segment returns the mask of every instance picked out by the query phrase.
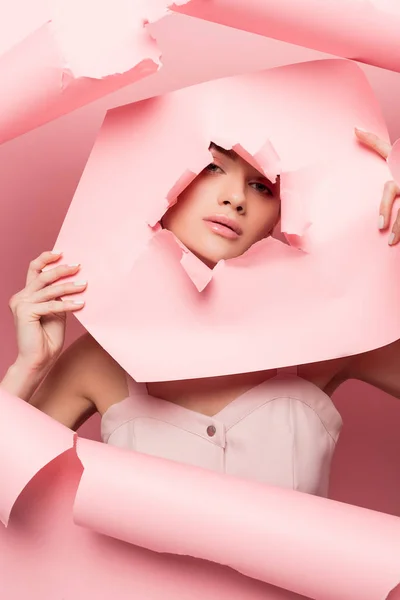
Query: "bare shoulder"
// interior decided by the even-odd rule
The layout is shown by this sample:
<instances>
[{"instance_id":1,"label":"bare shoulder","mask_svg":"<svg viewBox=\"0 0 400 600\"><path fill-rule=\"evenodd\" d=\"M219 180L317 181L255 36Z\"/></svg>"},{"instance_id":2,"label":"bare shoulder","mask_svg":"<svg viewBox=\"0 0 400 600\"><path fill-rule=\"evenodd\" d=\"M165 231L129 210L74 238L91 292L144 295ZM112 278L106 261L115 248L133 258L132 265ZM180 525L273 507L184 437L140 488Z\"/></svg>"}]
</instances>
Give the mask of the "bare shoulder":
<instances>
[{"instance_id":1,"label":"bare shoulder","mask_svg":"<svg viewBox=\"0 0 400 600\"><path fill-rule=\"evenodd\" d=\"M81 394L86 397L93 403L100 414L104 413L110 405L123 399L128 396L128 389L126 375L122 368L89 333L85 333L72 344L66 352L66 360L70 360L74 365Z\"/></svg>"},{"instance_id":2,"label":"bare shoulder","mask_svg":"<svg viewBox=\"0 0 400 600\"><path fill-rule=\"evenodd\" d=\"M310 381L330 396L332 395L337 388L349 378L348 371L351 360L351 357L346 357L342 358L334 359L319 362L317 363L311 363L299 366L298 373L301 377Z\"/></svg>"},{"instance_id":3,"label":"bare shoulder","mask_svg":"<svg viewBox=\"0 0 400 600\"><path fill-rule=\"evenodd\" d=\"M96 412L103 414L110 405L123 399L128 395L128 388L125 374L123 370L111 357L89 334L85 334L68 347L59 358L29 402L37 408L68 427L75 430Z\"/></svg>"}]
</instances>

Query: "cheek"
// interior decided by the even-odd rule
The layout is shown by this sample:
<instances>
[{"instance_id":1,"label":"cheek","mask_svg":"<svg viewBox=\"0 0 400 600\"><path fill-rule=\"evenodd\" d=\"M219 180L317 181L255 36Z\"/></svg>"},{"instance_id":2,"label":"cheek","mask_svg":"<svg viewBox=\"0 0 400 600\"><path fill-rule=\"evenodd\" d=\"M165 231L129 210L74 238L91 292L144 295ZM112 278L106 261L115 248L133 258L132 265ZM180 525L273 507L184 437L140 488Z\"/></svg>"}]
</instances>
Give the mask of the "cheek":
<instances>
[{"instance_id":1,"label":"cheek","mask_svg":"<svg viewBox=\"0 0 400 600\"><path fill-rule=\"evenodd\" d=\"M163 218L162 221L163 226L177 235L188 228L189 224L193 221L193 215L196 210L198 211L199 200L198 197L198 190L194 189L190 186L179 196L175 205L168 209Z\"/></svg>"}]
</instances>

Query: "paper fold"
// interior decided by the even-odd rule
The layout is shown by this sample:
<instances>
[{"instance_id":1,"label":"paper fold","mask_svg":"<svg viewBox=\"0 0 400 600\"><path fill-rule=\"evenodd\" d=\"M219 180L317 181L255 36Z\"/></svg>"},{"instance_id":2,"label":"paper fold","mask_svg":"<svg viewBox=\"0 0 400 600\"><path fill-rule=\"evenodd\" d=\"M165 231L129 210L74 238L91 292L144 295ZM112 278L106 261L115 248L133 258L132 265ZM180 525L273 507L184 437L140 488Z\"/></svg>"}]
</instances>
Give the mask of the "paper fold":
<instances>
[{"instance_id":1,"label":"paper fold","mask_svg":"<svg viewBox=\"0 0 400 600\"><path fill-rule=\"evenodd\" d=\"M400 20L399 4L397 0L301 0L245 0L192 0L185 6L175 8L176 11L224 25L342 57L400 72L400 46L399 42Z\"/></svg>"},{"instance_id":2,"label":"paper fold","mask_svg":"<svg viewBox=\"0 0 400 600\"><path fill-rule=\"evenodd\" d=\"M20 494L34 476L51 461L74 446L75 433L70 430L26 402L19 398L9 394L4 390L0 389L0 411L2 426L2 433L0 437L0 518L4 526L8 524L12 508Z\"/></svg>"},{"instance_id":3,"label":"paper fold","mask_svg":"<svg viewBox=\"0 0 400 600\"><path fill-rule=\"evenodd\" d=\"M387 160L390 169L394 180L400 188L400 139L398 139L393 145L388 157Z\"/></svg>"},{"instance_id":4,"label":"paper fold","mask_svg":"<svg viewBox=\"0 0 400 600\"><path fill-rule=\"evenodd\" d=\"M161 67L161 52L146 25L168 17L169 7L172 0L121 0L98 2L94 0L50 0L46 19L23 39L19 41L0 57L0 144L156 72Z\"/></svg>"}]
</instances>

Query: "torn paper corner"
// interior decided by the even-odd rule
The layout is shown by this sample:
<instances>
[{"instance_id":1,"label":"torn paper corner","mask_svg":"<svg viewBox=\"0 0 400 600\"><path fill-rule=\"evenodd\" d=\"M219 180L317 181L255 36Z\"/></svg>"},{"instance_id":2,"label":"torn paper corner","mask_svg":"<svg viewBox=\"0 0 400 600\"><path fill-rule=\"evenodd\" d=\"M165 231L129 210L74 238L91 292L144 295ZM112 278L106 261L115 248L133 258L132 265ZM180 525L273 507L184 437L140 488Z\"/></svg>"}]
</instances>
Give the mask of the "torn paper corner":
<instances>
[{"instance_id":1,"label":"torn paper corner","mask_svg":"<svg viewBox=\"0 0 400 600\"><path fill-rule=\"evenodd\" d=\"M65 452L74 448L76 435L73 431L53 419L25 401L0 389L0 411L3 422L7 424L0 439L0 518L3 524L7 527L13 506L24 489L37 473L53 460Z\"/></svg>"},{"instance_id":2,"label":"torn paper corner","mask_svg":"<svg viewBox=\"0 0 400 600\"><path fill-rule=\"evenodd\" d=\"M271 142L268 139L261 148L253 153L248 151L240 144L235 144L232 149L243 158L247 162L267 177L272 183L276 183L278 177L281 173L281 162L280 158Z\"/></svg>"},{"instance_id":3,"label":"torn paper corner","mask_svg":"<svg viewBox=\"0 0 400 600\"><path fill-rule=\"evenodd\" d=\"M178 200L179 195L188 187L197 176L199 174L190 169L186 169L166 194L164 198L162 198L157 202L155 202L150 206L146 221L149 226L155 229L168 209L174 205Z\"/></svg>"},{"instance_id":4,"label":"torn paper corner","mask_svg":"<svg viewBox=\"0 0 400 600\"><path fill-rule=\"evenodd\" d=\"M285 171L281 173L280 180L281 212L281 230L291 245L306 250L302 239L312 225L311 212L310 207L312 203L312 199L317 192L319 179L318 174L319 170L317 165L311 165L313 166L301 168L295 171Z\"/></svg>"},{"instance_id":5,"label":"torn paper corner","mask_svg":"<svg viewBox=\"0 0 400 600\"><path fill-rule=\"evenodd\" d=\"M161 50L146 25L168 16L171 1L165 0L138 0L134 2L126 0L115 0L111 2L99 2L95 0L68 0L53 0L52 9L51 29L65 63L65 68L72 73L74 78L84 77L98 79L125 73L137 66L149 74L158 70L161 65Z\"/></svg>"},{"instance_id":6,"label":"torn paper corner","mask_svg":"<svg viewBox=\"0 0 400 600\"><path fill-rule=\"evenodd\" d=\"M308 218L304 200L300 192L293 190L281 189L281 230L284 235L293 239L297 238L299 239L303 237L312 224L309 218Z\"/></svg>"},{"instance_id":7,"label":"torn paper corner","mask_svg":"<svg viewBox=\"0 0 400 600\"><path fill-rule=\"evenodd\" d=\"M177 244L181 247L182 251L181 265L199 292L201 292L205 289L212 279L213 275L213 269L210 268L198 258L177 239Z\"/></svg>"},{"instance_id":8,"label":"torn paper corner","mask_svg":"<svg viewBox=\"0 0 400 600\"><path fill-rule=\"evenodd\" d=\"M146 221L150 227L155 228L169 208L173 206L177 202L180 195L194 180L210 162L210 152L206 146L198 144L192 157L192 164L188 165L169 190L165 192L165 195L152 203L148 210Z\"/></svg>"},{"instance_id":9,"label":"torn paper corner","mask_svg":"<svg viewBox=\"0 0 400 600\"><path fill-rule=\"evenodd\" d=\"M171 252L175 254L181 266L198 291L201 292L205 289L212 279L214 271L218 266L222 261L216 266L214 270L210 268L198 258L169 230L163 229L159 225L151 241L161 244L162 252Z\"/></svg>"},{"instance_id":10,"label":"torn paper corner","mask_svg":"<svg viewBox=\"0 0 400 600\"><path fill-rule=\"evenodd\" d=\"M393 145L391 151L388 156L387 161L389 167L393 178L396 183L400 186L400 138Z\"/></svg>"},{"instance_id":11,"label":"torn paper corner","mask_svg":"<svg viewBox=\"0 0 400 600\"><path fill-rule=\"evenodd\" d=\"M244 160L267 177L274 184L281 173L281 160L272 143L267 139L264 144L260 147L255 148L251 147L251 140L247 140L246 143L236 142L226 136L214 135L211 141L223 148L227 150L233 150ZM253 144L257 143L256 140L252 140Z\"/></svg>"},{"instance_id":12,"label":"torn paper corner","mask_svg":"<svg viewBox=\"0 0 400 600\"><path fill-rule=\"evenodd\" d=\"M191 2L191 0L146 0L146 9L147 19L149 23L154 23L160 20L174 11L174 9L185 5Z\"/></svg>"}]
</instances>

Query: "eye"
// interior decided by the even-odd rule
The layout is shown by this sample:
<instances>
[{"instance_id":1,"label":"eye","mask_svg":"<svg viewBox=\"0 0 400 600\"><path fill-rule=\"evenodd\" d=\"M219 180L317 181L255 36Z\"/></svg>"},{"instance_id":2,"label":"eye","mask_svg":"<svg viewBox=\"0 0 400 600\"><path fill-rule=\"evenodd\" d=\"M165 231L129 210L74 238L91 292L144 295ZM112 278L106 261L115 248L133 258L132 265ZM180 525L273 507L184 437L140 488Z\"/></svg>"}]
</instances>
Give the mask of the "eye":
<instances>
[{"instance_id":1,"label":"eye","mask_svg":"<svg viewBox=\"0 0 400 600\"><path fill-rule=\"evenodd\" d=\"M274 196L273 192L270 187L269 187L265 184L261 182L254 182L250 184L255 190L262 194L267 194L265 195Z\"/></svg>"},{"instance_id":2,"label":"eye","mask_svg":"<svg viewBox=\"0 0 400 600\"><path fill-rule=\"evenodd\" d=\"M221 167L214 163L210 163L204 170L212 173L223 173L223 171Z\"/></svg>"}]
</instances>

